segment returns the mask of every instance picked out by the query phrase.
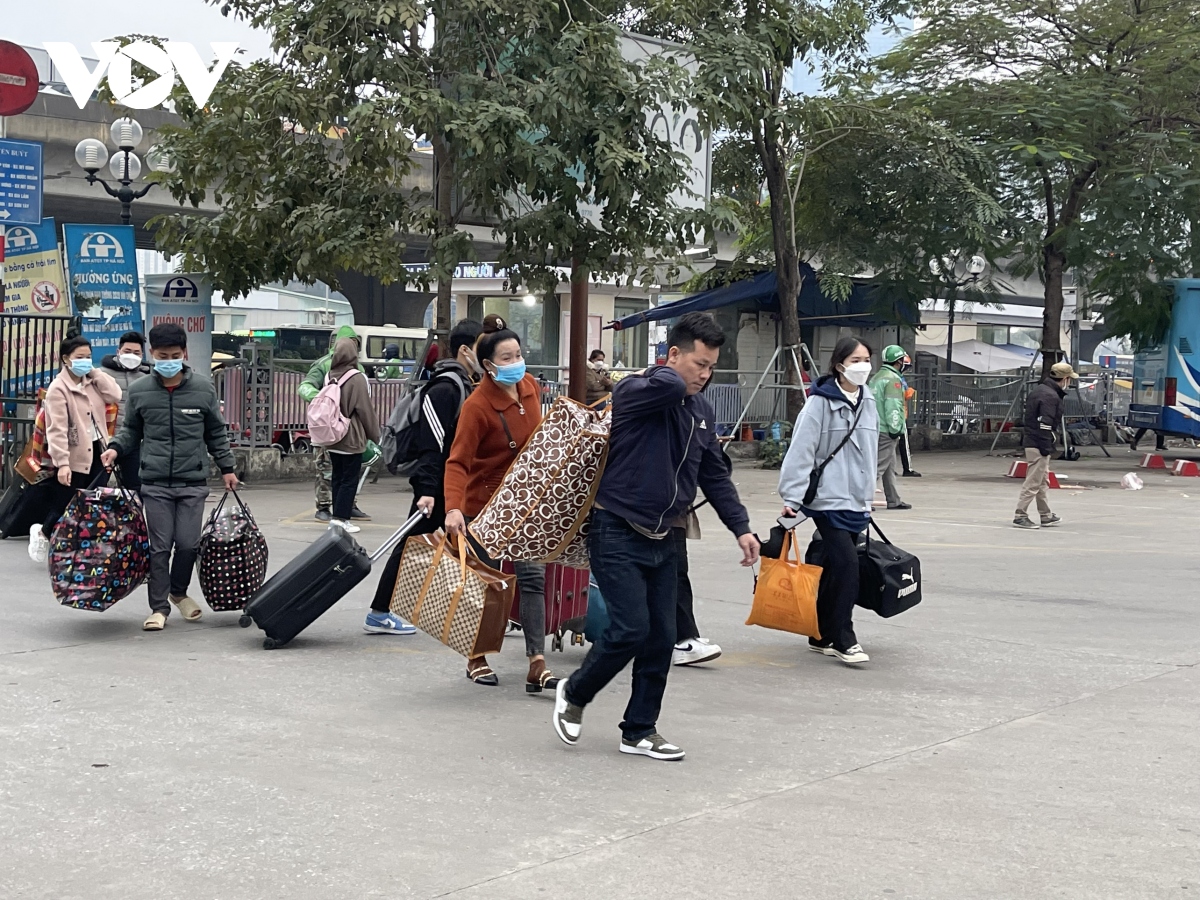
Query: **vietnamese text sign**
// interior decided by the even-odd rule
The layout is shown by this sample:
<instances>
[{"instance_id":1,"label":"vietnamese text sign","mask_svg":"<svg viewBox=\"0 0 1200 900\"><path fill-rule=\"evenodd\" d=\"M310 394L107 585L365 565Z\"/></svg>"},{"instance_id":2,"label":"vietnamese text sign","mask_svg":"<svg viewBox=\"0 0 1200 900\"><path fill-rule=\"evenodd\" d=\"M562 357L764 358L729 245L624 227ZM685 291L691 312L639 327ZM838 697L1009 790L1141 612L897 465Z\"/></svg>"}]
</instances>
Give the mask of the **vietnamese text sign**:
<instances>
[{"instance_id":1,"label":"vietnamese text sign","mask_svg":"<svg viewBox=\"0 0 1200 900\"><path fill-rule=\"evenodd\" d=\"M21 224L39 226L42 221L42 145L38 143L7 140L0 140L0 225Z\"/></svg>"},{"instance_id":2,"label":"vietnamese text sign","mask_svg":"<svg viewBox=\"0 0 1200 900\"><path fill-rule=\"evenodd\" d=\"M3 312L7 314L38 316L70 316L62 264L54 220L46 217L38 226L17 225L8 227L5 238L5 291Z\"/></svg>"},{"instance_id":3,"label":"vietnamese text sign","mask_svg":"<svg viewBox=\"0 0 1200 900\"><path fill-rule=\"evenodd\" d=\"M209 274L177 274L146 275L145 283L146 320L149 330L162 323L173 323L182 327L187 334L187 360L192 369L205 375L210 374L212 351L212 282Z\"/></svg>"},{"instance_id":4,"label":"vietnamese text sign","mask_svg":"<svg viewBox=\"0 0 1200 900\"><path fill-rule=\"evenodd\" d=\"M103 356L115 354L121 334L130 330L141 331L142 321L140 309L133 226L104 226L65 224L63 230L69 273L68 287L73 310L83 318L83 334L92 344L94 361L98 363Z\"/></svg>"}]
</instances>

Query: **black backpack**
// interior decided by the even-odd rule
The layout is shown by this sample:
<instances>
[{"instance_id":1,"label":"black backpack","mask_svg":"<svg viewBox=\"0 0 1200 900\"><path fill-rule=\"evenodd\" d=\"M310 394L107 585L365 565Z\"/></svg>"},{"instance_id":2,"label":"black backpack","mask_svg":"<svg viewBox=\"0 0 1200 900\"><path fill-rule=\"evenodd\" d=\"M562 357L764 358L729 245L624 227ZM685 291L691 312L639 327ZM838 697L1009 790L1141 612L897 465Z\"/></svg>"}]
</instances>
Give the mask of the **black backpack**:
<instances>
[{"instance_id":1,"label":"black backpack","mask_svg":"<svg viewBox=\"0 0 1200 900\"><path fill-rule=\"evenodd\" d=\"M406 477L411 476L415 470L417 461L415 442L418 424L424 399L428 392L439 379L450 379L457 385L460 391L459 411L470 390L462 378L456 371L438 372L426 383L400 397L389 416L382 430L380 445L385 463L391 474Z\"/></svg>"}]
</instances>

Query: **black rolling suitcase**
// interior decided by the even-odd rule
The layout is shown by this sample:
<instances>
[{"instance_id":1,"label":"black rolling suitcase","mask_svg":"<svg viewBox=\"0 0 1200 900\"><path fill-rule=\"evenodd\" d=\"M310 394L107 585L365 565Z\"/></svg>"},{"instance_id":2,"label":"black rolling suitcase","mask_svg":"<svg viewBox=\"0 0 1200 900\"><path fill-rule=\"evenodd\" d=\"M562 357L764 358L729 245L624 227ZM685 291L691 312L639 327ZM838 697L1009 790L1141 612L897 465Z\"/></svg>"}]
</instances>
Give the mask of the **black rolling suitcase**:
<instances>
[{"instance_id":1,"label":"black rolling suitcase","mask_svg":"<svg viewBox=\"0 0 1200 900\"><path fill-rule=\"evenodd\" d=\"M386 554L425 517L417 512L372 554L368 554L354 539L339 528L331 528L263 584L248 602L239 623L243 628L255 623L266 634L263 644L264 649L273 649L285 645L322 615L369 574L374 561Z\"/></svg>"},{"instance_id":2,"label":"black rolling suitcase","mask_svg":"<svg viewBox=\"0 0 1200 900\"><path fill-rule=\"evenodd\" d=\"M14 473L9 486L0 498L0 539L12 537L28 537L32 525L40 523L45 514L45 510L41 508L39 499L42 492L26 482L18 474Z\"/></svg>"}]
</instances>

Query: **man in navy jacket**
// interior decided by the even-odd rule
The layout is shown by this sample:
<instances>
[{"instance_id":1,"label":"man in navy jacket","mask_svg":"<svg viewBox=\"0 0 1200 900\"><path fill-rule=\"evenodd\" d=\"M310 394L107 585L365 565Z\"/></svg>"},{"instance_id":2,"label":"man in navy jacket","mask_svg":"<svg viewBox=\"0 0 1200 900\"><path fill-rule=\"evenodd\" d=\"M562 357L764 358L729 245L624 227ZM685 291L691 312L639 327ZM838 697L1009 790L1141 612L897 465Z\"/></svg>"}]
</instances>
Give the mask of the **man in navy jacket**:
<instances>
[{"instance_id":1,"label":"man in navy jacket","mask_svg":"<svg viewBox=\"0 0 1200 900\"><path fill-rule=\"evenodd\" d=\"M561 740L573 746L580 736L583 708L632 660L634 664L632 694L622 722L620 751L668 761L683 758L685 752L658 735L656 727L676 638L676 548L670 530L692 504L699 486L742 549L744 567L756 563L760 550L718 444L714 410L701 392L715 368L724 335L710 315L689 312L670 330L668 364L619 380L613 392L613 417L608 460L598 491L588 540L592 572L609 609L610 625L592 646L581 668L557 687L553 724Z\"/></svg>"}]
</instances>

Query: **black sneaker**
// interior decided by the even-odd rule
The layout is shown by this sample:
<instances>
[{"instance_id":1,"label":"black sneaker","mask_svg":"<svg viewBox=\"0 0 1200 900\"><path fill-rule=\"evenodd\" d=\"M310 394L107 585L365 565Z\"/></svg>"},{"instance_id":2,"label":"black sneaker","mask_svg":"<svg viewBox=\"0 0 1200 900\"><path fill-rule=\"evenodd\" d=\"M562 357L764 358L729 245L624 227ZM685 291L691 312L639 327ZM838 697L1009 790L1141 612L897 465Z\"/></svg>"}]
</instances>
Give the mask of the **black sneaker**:
<instances>
[{"instance_id":1,"label":"black sneaker","mask_svg":"<svg viewBox=\"0 0 1200 900\"><path fill-rule=\"evenodd\" d=\"M914 470L910 470L902 473L902 477L922 477L922 474Z\"/></svg>"},{"instance_id":2,"label":"black sneaker","mask_svg":"<svg viewBox=\"0 0 1200 900\"><path fill-rule=\"evenodd\" d=\"M808 638L808 650L830 656L834 655L831 641L820 641L813 638Z\"/></svg>"},{"instance_id":3,"label":"black sneaker","mask_svg":"<svg viewBox=\"0 0 1200 900\"><path fill-rule=\"evenodd\" d=\"M567 699L565 693L567 679L561 679L555 687L555 701L552 721L555 731L563 742L571 746L576 744L581 734L583 707L572 704Z\"/></svg>"},{"instance_id":4,"label":"black sneaker","mask_svg":"<svg viewBox=\"0 0 1200 900\"><path fill-rule=\"evenodd\" d=\"M912 510L912 505L902 501L895 504L888 504L886 509L893 510Z\"/></svg>"},{"instance_id":5,"label":"black sneaker","mask_svg":"<svg viewBox=\"0 0 1200 900\"><path fill-rule=\"evenodd\" d=\"M670 743L657 732L637 741L632 741L622 738L619 749L623 753L646 756L653 759L667 761L676 761L684 758L685 752L677 746Z\"/></svg>"},{"instance_id":6,"label":"black sneaker","mask_svg":"<svg viewBox=\"0 0 1200 900\"><path fill-rule=\"evenodd\" d=\"M858 643L844 650L839 649L835 647L831 648L832 655L844 663L851 665L864 663L869 661L869 656Z\"/></svg>"},{"instance_id":7,"label":"black sneaker","mask_svg":"<svg viewBox=\"0 0 1200 900\"><path fill-rule=\"evenodd\" d=\"M313 519L316 521L324 523L328 523L332 520L331 511L326 509L316 509Z\"/></svg>"},{"instance_id":8,"label":"black sneaker","mask_svg":"<svg viewBox=\"0 0 1200 900\"><path fill-rule=\"evenodd\" d=\"M1048 515L1042 515L1040 518L1040 527L1051 527L1061 524L1062 520L1058 515L1052 513Z\"/></svg>"},{"instance_id":9,"label":"black sneaker","mask_svg":"<svg viewBox=\"0 0 1200 900\"><path fill-rule=\"evenodd\" d=\"M1036 529L1040 527L1039 523L1033 521L1025 514L1017 514L1013 520L1013 524L1015 527L1027 529Z\"/></svg>"},{"instance_id":10,"label":"black sneaker","mask_svg":"<svg viewBox=\"0 0 1200 900\"><path fill-rule=\"evenodd\" d=\"M353 520L371 520L371 516L362 511L355 505L352 510L350 518Z\"/></svg>"}]
</instances>

